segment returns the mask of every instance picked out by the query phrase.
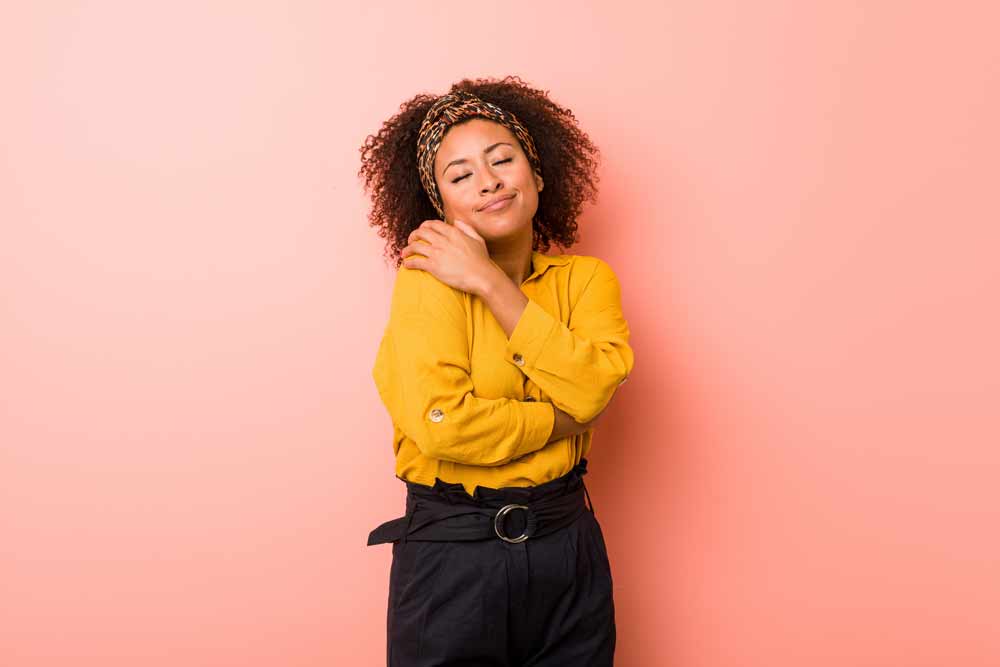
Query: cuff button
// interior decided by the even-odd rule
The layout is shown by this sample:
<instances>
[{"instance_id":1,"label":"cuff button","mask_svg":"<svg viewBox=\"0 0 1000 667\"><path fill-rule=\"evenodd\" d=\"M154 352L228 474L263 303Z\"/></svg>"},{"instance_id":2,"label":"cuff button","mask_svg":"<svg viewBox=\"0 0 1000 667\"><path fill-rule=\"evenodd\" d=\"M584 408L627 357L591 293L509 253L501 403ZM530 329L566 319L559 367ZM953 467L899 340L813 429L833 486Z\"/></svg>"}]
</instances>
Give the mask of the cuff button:
<instances>
[{"instance_id":1,"label":"cuff button","mask_svg":"<svg viewBox=\"0 0 1000 667\"><path fill-rule=\"evenodd\" d=\"M431 421L436 422L440 422L443 420L444 414L442 410L435 408L430 413L430 417Z\"/></svg>"}]
</instances>

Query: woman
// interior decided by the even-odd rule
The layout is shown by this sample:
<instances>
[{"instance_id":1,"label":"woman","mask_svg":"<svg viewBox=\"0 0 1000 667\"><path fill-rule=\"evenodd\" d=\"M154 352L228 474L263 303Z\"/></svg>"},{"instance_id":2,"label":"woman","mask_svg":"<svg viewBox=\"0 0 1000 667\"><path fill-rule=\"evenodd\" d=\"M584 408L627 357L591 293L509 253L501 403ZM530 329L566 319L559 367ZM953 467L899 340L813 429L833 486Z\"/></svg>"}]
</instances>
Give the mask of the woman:
<instances>
[{"instance_id":1,"label":"woman","mask_svg":"<svg viewBox=\"0 0 1000 667\"><path fill-rule=\"evenodd\" d=\"M592 256L543 254L552 241L565 248L576 241L576 220L584 200L594 200L598 152L570 112L516 77L459 81L443 96L416 95L363 145L361 175L373 201L370 221L386 239L397 266L389 317L372 372L376 387L393 423L396 476L407 486L406 515L373 529L367 544L393 542L387 614L388 665L612 665L616 636L611 572L602 533L583 483L594 425L634 366L628 325L622 314L619 283L607 262Z\"/></svg>"}]
</instances>

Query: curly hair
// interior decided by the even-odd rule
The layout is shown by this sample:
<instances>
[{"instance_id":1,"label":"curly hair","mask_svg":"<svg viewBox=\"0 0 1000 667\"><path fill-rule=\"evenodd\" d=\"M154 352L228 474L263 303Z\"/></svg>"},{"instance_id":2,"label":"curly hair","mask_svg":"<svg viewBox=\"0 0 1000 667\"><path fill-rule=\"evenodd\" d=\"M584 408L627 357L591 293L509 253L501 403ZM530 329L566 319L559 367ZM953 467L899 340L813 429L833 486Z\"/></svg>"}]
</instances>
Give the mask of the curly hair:
<instances>
[{"instance_id":1,"label":"curly hair","mask_svg":"<svg viewBox=\"0 0 1000 667\"><path fill-rule=\"evenodd\" d=\"M547 251L552 243L565 249L577 242L577 219L585 201L596 202L600 151L579 127L573 112L549 99L548 92L531 87L517 76L508 76L501 79L488 78L464 79L452 85L449 92L467 91L514 114L528 130L535 142L545 180L544 191L539 193L538 208L533 220L532 250ZM438 96L420 93L400 105L399 112L384 122L376 135L369 135L361 147L361 167L357 175L363 178L364 191L371 194L370 226L377 227L379 236L386 239L387 257L394 259L397 269L402 261L400 253L407 244L408 235L425 220L439 218L421 183L417 163L417 141L421 123Z\"/></svg>"}]
</instances>

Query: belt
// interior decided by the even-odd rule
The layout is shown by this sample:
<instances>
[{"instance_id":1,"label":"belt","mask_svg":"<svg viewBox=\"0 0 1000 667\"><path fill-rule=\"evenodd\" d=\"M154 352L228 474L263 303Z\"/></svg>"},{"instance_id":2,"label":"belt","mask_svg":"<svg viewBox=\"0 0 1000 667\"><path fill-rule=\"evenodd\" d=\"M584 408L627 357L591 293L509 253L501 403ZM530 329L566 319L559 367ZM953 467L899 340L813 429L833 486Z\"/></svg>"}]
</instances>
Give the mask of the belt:
<instances>
[{"instance_id":1,"label":"belt","mask_svg":"<svg viewBox=\"0 0 1000 667\"><path fill-rule=\"evenodd\" d=\"M498 538L508 543L520 543L532 537L538 537L554 532L571 524L586 511L593 512L593 506L585 504L584 497L589 503L589 494L581 478L577 487L569 491L516 502L507 502L501 498L480 499L475 502L469 497L464 501L447 494L420 492L415 491L416 486L408 483L407 514L381 524L369 534L367 545L409 540L420 541L475 541ZM525 512L525 526L520 536L513 537L506 534L503 521L510 512Z\"/></svg>"}]
</instances>

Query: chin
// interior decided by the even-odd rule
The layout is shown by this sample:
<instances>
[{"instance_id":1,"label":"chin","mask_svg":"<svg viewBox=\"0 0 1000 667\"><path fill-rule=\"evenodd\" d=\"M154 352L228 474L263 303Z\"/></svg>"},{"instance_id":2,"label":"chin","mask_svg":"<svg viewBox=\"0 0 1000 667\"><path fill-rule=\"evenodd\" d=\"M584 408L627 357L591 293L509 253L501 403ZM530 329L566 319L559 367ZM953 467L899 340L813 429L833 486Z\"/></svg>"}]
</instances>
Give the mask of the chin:
<instances>
[{"instance_id":1,"label":"chin","mask_svg":"<svg viewBox=\"0 0 1000 667\"><path fill-rule=\"evenodd\" d=\"M480 218L477 225L487 229L502 229L507 230L520 229L526 226L530 228L531 224L531 219L525 221L517 212L509 215L493 215L488 218Z\"/></svg>"}]
</instances>

